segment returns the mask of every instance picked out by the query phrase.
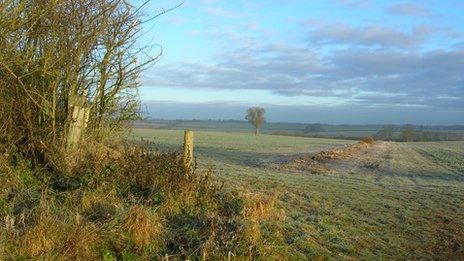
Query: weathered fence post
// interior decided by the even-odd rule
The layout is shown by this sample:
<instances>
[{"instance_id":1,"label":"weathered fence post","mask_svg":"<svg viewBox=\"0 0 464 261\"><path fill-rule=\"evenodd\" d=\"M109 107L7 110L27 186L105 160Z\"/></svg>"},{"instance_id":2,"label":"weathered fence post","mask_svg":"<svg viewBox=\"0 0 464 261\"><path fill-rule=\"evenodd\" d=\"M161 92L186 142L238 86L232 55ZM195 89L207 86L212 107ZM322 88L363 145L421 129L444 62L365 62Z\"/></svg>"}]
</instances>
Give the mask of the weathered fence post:
<instances>
[{"instance_id":1,"label":"weathered fence post","mask_svg":"<svg viewBox=\"0 0 464 261\"><path fill-rule=\"evenodd\" d=\"M71 120L68 131L67 140L67 145L68 149L73 147L78 144L81 138L82 134L84 130L87 126L87 121L88 123L90 112L90 108L85 107L86 101L86 93L84 93L84 96L78 97L74 97L71 100L72 111Z\"/></svg>"},{"instance_id":2,"label":"weathered fence post","mask_svg":"<svg viewBox=\"0 0 464 261\"><path fill-rule=\"evenodd\" d=\"M183 163L186 170L190 170L192 166L193 162L193 138L194 140L193 132L191 131L186 130L185 132L184 130L184 143L183 150L184 148L183 157Z\"/></svg>"}]
</instances>

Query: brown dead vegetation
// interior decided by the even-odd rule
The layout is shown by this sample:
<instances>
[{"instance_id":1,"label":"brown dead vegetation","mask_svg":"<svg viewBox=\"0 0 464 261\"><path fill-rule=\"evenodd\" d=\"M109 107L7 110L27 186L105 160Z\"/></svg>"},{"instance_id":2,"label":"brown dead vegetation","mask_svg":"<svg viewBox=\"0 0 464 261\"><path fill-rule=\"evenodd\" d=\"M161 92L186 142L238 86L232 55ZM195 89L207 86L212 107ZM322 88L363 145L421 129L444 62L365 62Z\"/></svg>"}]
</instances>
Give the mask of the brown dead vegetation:
<instances>
[{"instance_id":1,"label":"brown dead vegetation","mask_svg":"<svg viewBox=\"0 0 464 261\"><path fill-rule=\"evenodd\" d=\"M282 228L285 215L276 204L276 196L267 196L259 194L239 194L222 190L212 178L211 171L199 172L194 169L187 174L181 158L177 153L159 154L153 151L151 143L143 143L137 146L126 144L115 144L104 150L110 152L103 156L97 152L102 150L100 146L85 146L75 153L79 156L74 168L61 172L33 167L19 154L15 153L11 156L0 155L0 170L2 174L0 186L0 213L1 225L0 256L5 259L49 259L92 260L104 258L116 258L127 255L139 260L160 259L167 255L174 259L196 259L205 256L212 260L222 259L228 256L245 259L262 259L284 257L275 246L280 245L286 250Z\"/></svg>"},{"instance_id":2,"label":"brown dead vegetation","mask_svg":"<svg viewBox=\"0 0 464 261\"><path fill-rule=\"evenodd\" d=\"M375 144L375 141L370 137L368 138L364 138L359 142L355 144L351 145L346 145L343 147L330 150L322 151L315 154L308 154L304 156L287 162L283 164L283 167L287 169L292 169L304 171L310 171L313 173L327 173L331 169L323 164L331 161L351 158Z\"/></svg>"},{"instance_id":3,"label":"brown dead vegetation","mask_svg":"<svg viewBox=\"0 0 464 261\"><path fill-rule=\"evenodd\" d=\"M25 253L29 253L33 257L37 257L45 255L50 252L54 249L58 247L58 242L63 239L63 235L59 232L62 224L52 213L49 205L45 198L42 198L39 208L35 212L36 217L32 220L37 224L28 224L32 228L27 230L21 238L23 249L21 250Z\"/></svg>"},{"instance_id":4,"label":"brown dead vegetation","mask_svg":"<svg viewBox=\"0 0 464 261\"><path fill-rule=\"evenodd\" d=\"M159 217L155 214L150 212L150 210L142 206L132 206L128 211L124 220L123 227L129 234L134 243L139 247L142 247L148 245L153 242L157 242L161 245L163 241L161 237L163 230L163 224Z\"/></svg>"},{"instance_id":5,"label":"brown dead vegetation","mask_svg":"<svg viewBox=\"0 0 464 261\"><path fill-rule=\"evenodd\" d=\"M450 219L447 215L438 213L435 217L432 229L432 236L428 242L427 247L429 253L433 260L464 260L464 231L462 225L458 224L455 220Z\"/></svg>"},{"instance_id":6,"label":"brown dead vegetation","mask_svg":"<svg viewBox=\"0 0 464 261\"><path fill-rule=\"evenodd\" d=\"M369 142L365 142L363 139L362 141L352 145L347 146L326 151L322 151L311 157L318 162L322 162L330 160L335 160L346 159L352 157L356 155L363 150L368 148L375 143Z\"/></svg>"},{"instance_id":7,"label":"brown dead vegetation","mask_svg":"<svg viewBox=\"0 0 464 261\"><path fill-rule=\"evenodd\" d=\"M71 260L78 260L84 258L91 260L98 259L98 255L94 251L94 247L101 243L102 238L100 236L98 228L93 224L84 220L79 214L76 214L75 222L66 230L69 230L69 233L66 238L63 245L63 255Z\"/></svg>"}]
</instances>

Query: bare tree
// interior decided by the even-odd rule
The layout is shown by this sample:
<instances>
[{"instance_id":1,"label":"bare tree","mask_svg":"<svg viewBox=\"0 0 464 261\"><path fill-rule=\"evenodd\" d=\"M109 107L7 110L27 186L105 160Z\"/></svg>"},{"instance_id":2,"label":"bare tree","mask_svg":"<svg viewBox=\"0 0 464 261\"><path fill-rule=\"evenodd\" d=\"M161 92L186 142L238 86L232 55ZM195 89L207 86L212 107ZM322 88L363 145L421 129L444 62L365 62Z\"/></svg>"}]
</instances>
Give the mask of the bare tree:
<instances>
[{"instance_id":1,"label":"bare tree","mask_svg":"<svg viewBox=\"0 0 464 261\"><path fill-rule=\"evenodd\" d=\"M390 141L393 140L394 136L395 128L393 125L384 125L381 130L376 135L379 139L384 140Z\"/></svg>"},{"instance_id":2,"label":"bare tree","mask_svg":"<svg viewBox=\"0 0 464 261\"><path fill-rule=\"evenodd\" d=\"M404 125L402 131L402 140L406 142L409 142L414 141L415 129L414 125L408 124L406 125Z\"/></svg>"},{"instance_id":3,"label":"bare tree","mask_svg":"<svg viewBox=\"0 0 464 261\"><path fill-rule=\"evenodd\" d=\"M265 121L265 110L264 108L256 107L252 107L247 110L245 119L249 121L255 128L255 135L258 135L261 128Z\"/></svg>"},{"instance_id":4,"label":"bare tree","mask_svg":"<svg viewBox=\"0 0 464 261\"><path fill-rule=\"evenodd\" d=\"M72 121L73 107L78 101L89 108L87 132L102 138L120 128L123 122L138 117L139 103L137 90L140 84L138 79L141 72L161 56L161 49L152 49L157 46L141 46L137 41L142 33L143 16L142 11L146 2L137 7L124 0L86 0L64 1L42 0L0 0L0 137L16 146L25 148L28 153L42 153L50 147L59 147L66 143L67 131ZM165 10L155 16L171 10Z\"/></svg>"}]
</instances>

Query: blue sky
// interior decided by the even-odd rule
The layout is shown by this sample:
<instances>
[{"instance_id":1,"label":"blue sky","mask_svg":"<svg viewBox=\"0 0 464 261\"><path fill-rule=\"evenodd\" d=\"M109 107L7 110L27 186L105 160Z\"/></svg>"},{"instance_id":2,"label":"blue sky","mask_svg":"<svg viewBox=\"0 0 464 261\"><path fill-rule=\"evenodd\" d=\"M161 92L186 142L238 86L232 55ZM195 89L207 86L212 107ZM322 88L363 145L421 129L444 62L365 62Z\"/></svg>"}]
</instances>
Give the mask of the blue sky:
<instances>
[{"instance_id":1,"label":"blue sky","mask_svg":"<svg viewBox=\"0 0 464 261\"><path fill-rule=\"evenodd\" d=\"M186 119L243 119L244 110L250 106L264 106L267 110L267 116L270 121L340 123L405 123L428 124L464 124L464 1L395 1L339 0L316 1L302 0L276 0L258 1L236 0L186 0L183 6L145 25L144 43L157 43L163 46L163 56L158 63L143 74L141 94L145 111L155 118ZM154 1L144 9L148 17L158 10L176 5L178 1Z\"/></svg>"}]
</instances>

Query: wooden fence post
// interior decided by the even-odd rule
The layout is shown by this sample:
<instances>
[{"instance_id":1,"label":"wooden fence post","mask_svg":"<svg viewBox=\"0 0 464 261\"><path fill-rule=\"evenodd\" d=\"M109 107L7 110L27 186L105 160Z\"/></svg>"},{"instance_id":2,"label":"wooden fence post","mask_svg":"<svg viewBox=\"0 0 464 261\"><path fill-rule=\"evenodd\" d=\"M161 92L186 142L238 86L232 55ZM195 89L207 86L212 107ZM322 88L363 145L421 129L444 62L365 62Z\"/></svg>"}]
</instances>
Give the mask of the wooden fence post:
<instances>
[{"instance_id":1,"label":"wooden fence post","mask_svg":"<svg viewBox=\"0 0 464 261\"><path fill-rule=\"evenodd\" d=\"M67 145L68 149L76 146L79 142L81 138L83 132L87 126L89 118L90 112L90 108L85 106L86 100L86 93L84 93L84 96L78 97L74 97L71 100L71 107L72 111L71 120L68 131L67 141Z\"/></svg>"},{"instance_id":2,"label":"wooden fence post","mask_svg":"<svg viewBox=\"0 0 464 261\"><path fill-rule=\"evenodd\" d=\"M193 150L194 146L193 143L194 139L193 132L191 131L186 130L185 132L184 130L184 141L183 150L184 148L183 157L183 163L186 170L190 170L192 166L193 162Z\"/></svg>"}]
</instances>

